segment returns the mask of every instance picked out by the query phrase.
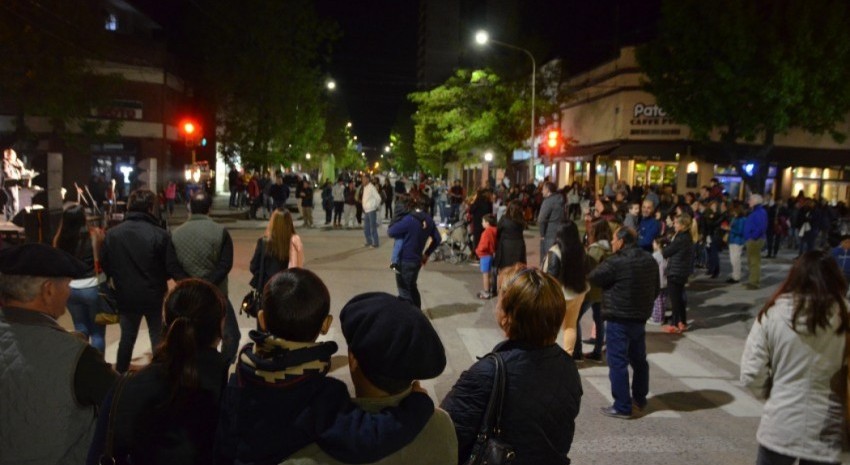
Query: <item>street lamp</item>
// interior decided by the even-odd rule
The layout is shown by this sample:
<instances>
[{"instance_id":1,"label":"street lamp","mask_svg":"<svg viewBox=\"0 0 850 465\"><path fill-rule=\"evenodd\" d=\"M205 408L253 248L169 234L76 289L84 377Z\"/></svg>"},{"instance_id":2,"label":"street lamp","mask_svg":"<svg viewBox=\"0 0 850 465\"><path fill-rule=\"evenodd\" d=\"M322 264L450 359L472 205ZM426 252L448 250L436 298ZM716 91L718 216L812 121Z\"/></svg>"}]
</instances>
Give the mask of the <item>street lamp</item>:
<instances>
[{"instance_id":1,"label":"street lamp","mask_svg":"<svg viewBox=\"0 0 850 465\"><path fill-rule=\"evenodd\" d=\"M492 152L488 150L485 152L483 157L485 162L482 168L482 183L484 187L488 187L487 185L489 181L489 170L490 164L493 160L494 156Z\"/></svg>"},{"instance_id":2,"label":"street lamp","mask_svg":"<svg viewBox=\"0 0 850 465\"><path fill-rule=\"evenodd\" d=\"M490 38L488 33L483 30L479 30L475 36L476 43L482 46L491 43L507 48L523 52L530 58L532 66L531 95L531 122L529 148L529 179L533 175L534 161L535 119L536 76L536 61L533 55L529 50L513 45L496 40Z\"/></svg>"},{"instance_id":3,"label":"street lamp","mask_svg":"<svg viewBox=\"0 0 850 465\"><path fill-rule=\"evenodd\" d=\"M310 153L306 153L306 157L305 155L306 160L310 160L311 159L311 155Z\"/></svg>"},{"instance_id":4,"label":"street lamp","mask_svg":"<svg viewBox=\"0 0 850 465\"><path fill-rule=\"evenodd\" d=\"M330 91L331 91L335 90L336 86L336 85L335 81L331 79L326 82L326 88Z\"/></svg>"}]
</instances>

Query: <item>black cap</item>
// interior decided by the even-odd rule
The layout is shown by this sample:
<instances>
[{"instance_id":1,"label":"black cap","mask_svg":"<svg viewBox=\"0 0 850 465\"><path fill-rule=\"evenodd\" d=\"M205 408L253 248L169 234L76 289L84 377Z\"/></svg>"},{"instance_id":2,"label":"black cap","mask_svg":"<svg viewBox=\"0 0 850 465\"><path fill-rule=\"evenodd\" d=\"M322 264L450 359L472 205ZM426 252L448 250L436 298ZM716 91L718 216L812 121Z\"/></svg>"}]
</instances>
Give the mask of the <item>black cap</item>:
<instances>
[{"instance_id":1,"label":"black cap","mask_svg":"<svg viewBox=\"0 0 850 465\"><path fill-rule=\"evenodd\" d=\"M442 373L446 365L445 350L439 337L430 322L420 309L408 302L386 293L374 292L357 295L351 299L341 311L340 318L343 334L350 350L354 355L366 375L377 375L396 380L411 380L435 378Z\"/></svg>"},{"instance_id":2,"label":"black cap","mask_svg":"<svg viewBox=\"0 0 850 465\"><path fill-rule=\"evenodd\" d=\"M44 244L36 243L29 243L10 247L0 251L0 273L8 275L21 275L43 277L68 277L73 279L85 276L88 270L85 264L68 253Z\"/></svg>"}]
</instances>

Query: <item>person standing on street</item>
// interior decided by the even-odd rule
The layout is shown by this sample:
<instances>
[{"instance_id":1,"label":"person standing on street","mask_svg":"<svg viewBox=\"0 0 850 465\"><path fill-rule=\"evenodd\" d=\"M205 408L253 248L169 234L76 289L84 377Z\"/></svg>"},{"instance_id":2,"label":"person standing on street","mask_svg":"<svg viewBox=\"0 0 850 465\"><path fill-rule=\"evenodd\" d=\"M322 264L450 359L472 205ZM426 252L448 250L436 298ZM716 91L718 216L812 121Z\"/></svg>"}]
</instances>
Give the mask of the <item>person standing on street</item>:
<instances>
[{"instance_id":1,"label":"person standing on street","mask_svg":"<svg viewBox=\"0 0 850 465\"><path fill-rule=\"evenodd\" d=\"M554 243L557 236L557 232L564 220L564 200L562 195L556 191L556 186L551 182L544 182L542 189L543 200L537 218L537 222L540 232L541 239L540 252L540 260L541 266L548 250Z\"/></svg>"},{"instance_id":2,"label":"person standing on street","mask_svg":"<svg viewBox=\"0 0 850 465\"><path fill-rule=\"evenodd\" d=\"M747 259L749 274L747 289L754 290L760 288L760 280L761 252L765 243L767 224L767 214L765 210L762 206L763 198L760 194L754 194L750 196L749 203L752 210L748 216L744 229L744 235L746 242Z\"/></svg>"},{"instance_id":3,"label":"person standing on street","mask_svg":"<svg viewBox=\"0 0 850 465\"><path fill-rule=\"evenodd\" d=\"M648 252L652 253L653 249L653 243L661 234L662 229L661 223L655 216L655 204L650 200L644 200L641 206L641 218L639 222L637 230L638 236L638 246Z\"/></svg>"},{"instance_id":4,"label":"person standing on street","mask_svg":"<svg viewBox=\"0 0 850 465\"><path fill-rule=\"evenodd\" d=\"M163 229L153 214L157 200L156 194L148 190L141 189L133 192L129 198L125 221L107 231L102 252L102 265L107 277L113 280L116 299L120 313L120 325L121 333L115 369L121 374L128 370L142 317L146 319L152 349L158 347L161 338L162 302L167 290L168 279L180 280L189 277L180 265L169 233Z\"/></svg>"},{"instance_id":5,"label":"person standing on street","mask_svg":"<svg viewBox=\"0 0 850 465\"><path fill-rule=\"evenodd\" d=\"M424 210L424 206L411 198L409 207L410 213L396 223L390 226L388 230L389 236L396 239L402 239L402 248L399 263L399 271L396 275L396 282L400 298L412 302L416 307L421 308L421 298L417 285L418 275L422 266L426 264L431 254L441 244L441 236L432 219ZM427 239L431 237L431 241L426 250Z\"/></svg>"},{"instance_id":6,"label":"person standing on street","mask_svg":"<svg viewBox=\"0 0 850 465\"><path fill-rule=\"evenodd\" d=\"M209 282L220 290L225 300L224 329L222 336L222 354L229 364L234 362L241 336L235 312L228 296L228 275L233 265L233 241L227 229L210 219L209 215L212 199L202 191L190 198L190 218L172 232L172 239L179 263L189 276Z\"/></svg>"},{"instance_id":7,"label":"person standing on street","mask_svg":"<svg viewBox=\"0 0 850 465\"><path fill-rule=\"evenodd\" d=\"M63 329L56 320L64 313L70 293L69 282L87 275L86 265L65 252L44 244L30 243L7 248L0 252L0 362L0 464L83 464L93 436L98 409L117 376L98 350Z\"/></svg>"},{"instance_id":8,"label":"person standing on street","mask_svg":"<svg viewBox=\"0 0 850 465\"><path fill-rule=\"evenodd\" d=\"M682 213L674 219L674 235L669 245L662 250L662 257L667 259L667 265L665 270L667 278L667 289L672 309L671 323L662 328L665 333L675 334L687 331L687 316L686 309L687 305L686 284L693 270L694 249L692 236L690 232L692 220L688 214Z\"/></svg>"},{"instance_id":9,"label":"person standing on street","mask_svg":"<svg viewBox=\"0 0 850 465\"><path fill-rule=\"evenodd\" d=\"M455 179L453 186L449 190L448 195L450 207L449 218L451 223L458 221L460 207L464 200L464 190L459 179Z\"/></svg>"},{"instance_id":10,"label":"person standing on street","mask_svg":"<svg viewBox=\"0 0 850 465\"><path fill-rule=\"evenodd\" d=\"M301 201L301 205L304 227L309 228L314 228L313 219L313 214L314 196L312 184L309 180L305 179L301 183L301 188L299 194Z\"/></svg>"},{"instance_id":11,"label":"person standing on street","mask_svg":"<svg viewBox=\"0 0 850 465\"><path fill-rule=\"evenodd\" d=\"M364 215L364 233L366 240L365 247L377 248L379 245L377 217L378 210L381 204L381 197L376 187L371 181L369 177L364 175L362 178L362 203Z\"/></svg>"},{"instance_id":12,"label":"person standing on street","mask_svg":"<svg viewBox=\"0 0 850 465\"><path fill-rule=\"evenodd\" d=\"M333 226L335 229L342 228L342 219L345 202L345 185L344 178L340 175L333 187L332 192L334 209L333 220Z\"/></svg>"},{"instance_id":13,"label":"person standing on street","mask_svg":"<svg viewBox=\"0 0 850 465\"><path fill-rule=\"evenodd\" d=\"M607 416L624 419L632 418L633 409L641 410L646 406L649 387L649 367L646 357L645 324L652 312L655 299L660 289L660 282L657 264L651 254L636 246L637 234L630 228L620 227L614 234L612 246L615 254L599 264L588 276L589 281L603 289L602 315L606 322L607 356L613 401L613 405L601 408L601 413ZM629 366L633 369L633 378L630 391Z\"/></svg>"}]
</instances>

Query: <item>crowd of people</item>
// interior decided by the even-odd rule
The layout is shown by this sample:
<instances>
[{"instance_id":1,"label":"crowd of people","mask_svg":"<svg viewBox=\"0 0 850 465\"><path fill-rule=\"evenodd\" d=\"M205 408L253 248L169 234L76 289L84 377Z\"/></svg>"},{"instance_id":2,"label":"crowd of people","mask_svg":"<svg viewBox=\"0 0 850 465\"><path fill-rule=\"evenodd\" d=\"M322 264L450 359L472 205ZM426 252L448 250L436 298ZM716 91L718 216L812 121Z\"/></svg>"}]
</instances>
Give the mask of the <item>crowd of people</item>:
<instances>
[{"instance_id":1,"label":"crowd of people","mask_svg":"<svg viewBox=\"0 0 850 465\"><path fill-rule=\"evenodd\" d=\"M276 203L250 262L251 286L259 295L256 326L247 345L239 349L240 332L228 294L228 275L233 265L233 243L228 231L208 218L212 199L202 190L189 198L190 219L169 234L154 217L158 196L143 189L130 194L126 220L105 233L88 225L81 205L68 205L52 247L30 243L0 250L0 406L0 463L290 463L465 463L478 452L492 388L502 368L507 379L499 440L511 446L515 464L567 463L582 395L578 363L607 361L613 403L599 410L608 417L628 419L648 409L650 376L646 350L646 323L663 324L663 332L678 334L688 331L686 284L699 267L712 279L720 277L719 251L728 246L732 272L729 284L741 281L743 248L747 248L748 288L759 288L762 253L773 258L781 246L801 249L788 277L761 310L749 336L741 365L741 381L768 400L758 435L760 464L788 463L796 458L837 464L842 432L841 400L827 391L842 367L848 321L846 272L850 261L850 231L832 251L822 250L833 241L825 217L838 220L845 211L800 198L781 205L753 193L745 204L727 200L718 182L675 200L671 193L617 184L591 200L578 183L561 190L548 180L539 186L540 202L523 203L519 189L481 189L467 200L458 183L445 190L445 208L440 207L442 183L427 180L411 185L363 176L359 183L343 178L322 188L323 205L338 228L352 196L363 212L365 247L379 247L378 218L382 204L388 220L398 297L376 292L354 295L342 309L340 319L355 396L351 398L344 383L328 376L337 343L317 341L333 325L328 288L316 274L304 268L304 246L288 209ZM496 299L496 321L507 339L462 374L438 407L417 382L439 376L447 366L443 343L424 313L417 283L419 272L442 241L433 218L434 214L467 218L482 277L481 299ZM103 362L104 330L96 321L104 291L115 295L121 334L115 367ZM142 318L146 320L154 353L149 366L131 366L131 356ZM534 222L540 234L540 268L529 266L523 233ZM591 309L595 334L583 341L579 321ZM68 308L78 334L65 333L55 321ZM793 435L797 429L819 433Z\"/></svg>"}]
</instances>

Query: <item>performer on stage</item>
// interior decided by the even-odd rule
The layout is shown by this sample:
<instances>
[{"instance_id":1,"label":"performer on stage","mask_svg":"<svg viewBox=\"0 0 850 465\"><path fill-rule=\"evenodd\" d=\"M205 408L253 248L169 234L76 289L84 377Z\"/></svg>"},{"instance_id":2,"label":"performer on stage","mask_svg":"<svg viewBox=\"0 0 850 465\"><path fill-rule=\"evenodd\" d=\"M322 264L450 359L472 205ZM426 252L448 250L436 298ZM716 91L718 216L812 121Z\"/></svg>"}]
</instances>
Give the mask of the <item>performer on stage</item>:
<instances>
[{"instance_id":1,"label":"performer on stage","mask_svg":"<svg viewBox=\"0 0 850 465\"><path fill-rule=\"evenodd\" d=\"M31 170L27 170L21 160L17 157L17 153L12 148L6 148L3 153L3 186L7 194L7 200L5 206L5 216L8 221L20 210L19 199L19 195L21 187L25 187L36 174Z\"/></svg>"}]
</instances>

